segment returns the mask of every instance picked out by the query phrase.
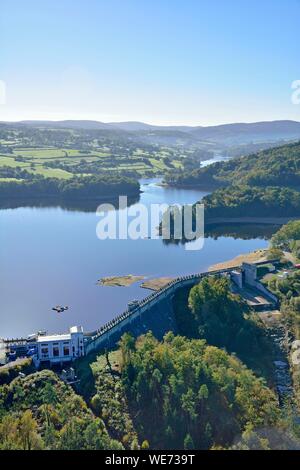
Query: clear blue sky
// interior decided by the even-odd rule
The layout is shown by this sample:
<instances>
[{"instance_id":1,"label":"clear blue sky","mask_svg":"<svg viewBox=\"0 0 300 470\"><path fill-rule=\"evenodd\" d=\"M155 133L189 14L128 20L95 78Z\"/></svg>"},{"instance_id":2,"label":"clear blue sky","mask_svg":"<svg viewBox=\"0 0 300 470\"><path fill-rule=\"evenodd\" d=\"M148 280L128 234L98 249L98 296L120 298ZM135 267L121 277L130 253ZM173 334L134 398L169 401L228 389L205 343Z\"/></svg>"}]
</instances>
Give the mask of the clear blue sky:
<instances>
[{"instance_id":1,"label":"clear blue sky","mask_svg":"<svg viewBox=\"0 0 300 470\"><path fill-rule=\"evenodd\" d=\"M227 122L290 119L300 120L300 107L291 103L291 83L300 78L300 0L25 0L0 0L0 79L6 82L6 104L0 106L0 120L84 118L106 121L137 120L161 124L192 124L207 125Z\"/></svg>"}]
</instances>

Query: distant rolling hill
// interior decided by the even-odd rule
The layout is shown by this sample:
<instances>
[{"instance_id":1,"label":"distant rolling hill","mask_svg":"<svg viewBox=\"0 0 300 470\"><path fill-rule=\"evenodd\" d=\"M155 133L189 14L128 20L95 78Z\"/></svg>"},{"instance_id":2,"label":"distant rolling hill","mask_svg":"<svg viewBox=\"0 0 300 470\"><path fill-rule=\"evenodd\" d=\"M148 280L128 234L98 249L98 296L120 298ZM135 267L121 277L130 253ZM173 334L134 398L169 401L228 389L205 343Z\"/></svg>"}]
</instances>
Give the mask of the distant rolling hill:
<instances>
[{"instance_id":1,"label":"distant rolling hill","mask_svg":"<svg viewBox=\"0 0 300 470\"><path fill-rule=\"evenodd\" d=\"M127 131L131 132L140 131L176 131L174 132L180 131L189 133L193 130L199 127L183 126L165 126L153 125L141 122L135 121L129 121L127 122L113 122L109 123L110 126Z\"/></svg>"},{"instance_id":2,"label":"distant rolling hill","mask_svg":"<svg viewBox=\"0 0 300 470\"><path fill-rule=\"evenodd\" d=\"M213 145L218 150L235 148L242 146L247 146L244 153L255 150L248 147L262 144L262 149L272 145L300 139L300 122L284 120L280 121L259 122L253 123L237 123L212 126L158 126L136 121L107 123L89 120L40 121L30 121L23 121L16 123L1 123L13 126L25 126L41 128L62 129L71 129L97 131L110 131L114 133L120 132L124 135L131 139L138 139L143 142L161 145L173 145L196 146L205 147Z\"/></svg>"},{"instance_id":3,"label":"distant rolling hill","mask_svg":"<svg viewBox=\"0 0 300 470\"><path fill-rule=\"evenodd\" d=\"M300 139L300 122L292 121L274 121L272 122L242 123L220 125L207 127L195 128L190 131L195 137L215 142L238 143L243 143L256 142Z\"/></svg>"},{"instance_id":4,"label":"distant rolling hill","mask_svg":"<svg viewBox=\"0 0 300 470\"><path fill-rule=\"evenodd\" d=\"M73 129L86 129L90 130L105 129L111 129L111 125L97 121L89 120L73 120L51 121L42 121L28 120L24 120L14 124L24 125L32 127L56 128Z\"/></svg>"}]
</instances>

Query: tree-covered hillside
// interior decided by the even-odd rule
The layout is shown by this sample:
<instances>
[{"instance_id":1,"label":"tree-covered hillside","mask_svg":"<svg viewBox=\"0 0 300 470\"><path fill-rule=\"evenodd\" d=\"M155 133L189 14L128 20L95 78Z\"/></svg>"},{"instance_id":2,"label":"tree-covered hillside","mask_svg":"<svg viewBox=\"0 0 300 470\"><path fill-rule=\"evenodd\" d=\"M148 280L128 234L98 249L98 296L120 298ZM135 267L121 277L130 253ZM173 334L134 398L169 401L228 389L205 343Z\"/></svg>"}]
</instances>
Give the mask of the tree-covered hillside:
<instances>
[{"instance_id":1,"label":"tree-covered hillside","mask_svg":"<svg viewBox=\"0 0 300 470\"><path fill-rule=\"evenodd\" d=\"M263 364L270 353L262 325L249 310L239 296L232 294L227 278L213 276L190 290L181 302L176 297L178 329L182 332L186 328L185 335L176 336L172 333L167 333L162 341L158 341L151 332L136 339L128 333L124 334L117 350L83 357L75 364L80 381L75 392L52 371L31 372L23 369L24 374L29 373L26 377L7 374L0 381L0 449L158 449L197 449L242 448L248 449L295 448L297 442L286 413L281 412L276 395L269 387L263 372Z\"/></svg>"},{"instance_id":2,"label":"tree-covered hillside","mask_svg":"<svg viewBox=\"0 0 300 470\"><path fill-rule=\"evenodd\" d=\"M192 227L193 232L187 234L184 230L187 215L182 207L172 206L164 213L159 229L165 243L184 243L202 236L201 229L197 234L197 206L199 203L204 204L204 224L208 234L211 227L222 222L226 222L264 223L266 219L275 224L280 222L284 219L300 217L300 192L286 187L255 187L244 185L242 186L229 186L217 189L210 194L204 197L193 206ZM237 219L235 221L227 219Z\"/></svg>"},{"instance_id":3,"label":"tree-covered hillside","mask_svg":"<svg viewBox=\"0 0 300 470\"><path fill-rule=\"evenodd\" d=\"M204 197L202 201L205 207L205 215L206 219L228 217L226 218L247 217L289 217L300 216L300 193L293 189L282 187L255 187L247 185L241 186L230 186L225 188L221 188Z\"/></svg>"},{"instance_id":4,"label":"tree-covered hillside","mask_svg":"<svg viewBox=\"0 0 300 470\"><path fill-rule=\"evenodd\" d=\"M239 183L252 186L284 186L300 188L300 142L267 150L251 155L235 159L225 162L221 162L199 169L186 172L182 171L174 172L170 172L166 178L167 182L172 185L202 187L216 187Z\"/></svg>"},{"instance_id":5,"label":"tree-covered hillside","mask_svg":"<svg viewBox=\"0 0 300 470\"><path fill-rule=\"evenodd\" d=\"M123 445L110 437L103 421L95 416L81 397L74 392L71 387L62 382L52 371L46 370L23 377L16 378L9 384L0 386L0 450L8 450L15 449L26 450L49 449L65 450L102 449L122 449Z\"/></svg>"},{"instance_id":6,"label":"tree-covered hillside","mask_svg":"<svg viewBox=\"0 0 300 470\"><path fill-rule=\"evenodd\" d=\"M27 170L13 169L5 168L0 171L0 175L4 173L10 176L6 179L0 181L0 201L15 198L45 198L52 197L64 199L85 199L98 198L110 196L129 195L138 195L140 191L140 186L137 180L123 176L115 175L74 177L70 179L46 178L41 175L31 175Z\"/></svg>"},{"instance_id":7,"label":"tree-covered hillside","mask_svg":"<svg viewBox=\"0 0 300 470\"><path fill-rule=\"evenodd\" d=\"M175 449L206 449L219 446L228 447L248 427L257 428L275 426L279 416L276 398L269 388L237 359L229 355L225 351L209 345L203 340L191 340L168 333L163 341L159 343L150 332L135 344L129 336L121 345L123 361L123 370L122 379L135 421L135 425L142 440L147 440L152 448Z\"/></svg>"}]
</instances>

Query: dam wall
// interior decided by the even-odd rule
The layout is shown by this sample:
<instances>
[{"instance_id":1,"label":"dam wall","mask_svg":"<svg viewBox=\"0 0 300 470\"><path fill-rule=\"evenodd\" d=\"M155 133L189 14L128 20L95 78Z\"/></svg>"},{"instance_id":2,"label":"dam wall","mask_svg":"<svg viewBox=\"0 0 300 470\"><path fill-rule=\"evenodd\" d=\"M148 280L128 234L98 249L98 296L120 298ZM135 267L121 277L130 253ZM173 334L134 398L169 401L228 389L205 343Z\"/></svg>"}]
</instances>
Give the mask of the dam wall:
<instances>
[{"instance_id":1,"label":"dam wall","mask_svg":"<svg viewBox=\"0 0 300 470\"><path fill-rule=\"evenodd\" d=\"M166 332L171 331L176 332L176 322L173 315L172 300L177 290L186 287L191 287L198 283L203 277L214 275L223 275L231 272L235 268L226 269L201 273L185 276L175 279L158 291L151 294L147 297L139 302L135 308L126 311L107 323L95 332L92 336L86 337L85 350L86 354L100 350L109 349L116 346L121 337L125 332L129 332L136 337L150 330L152 330L157 338L161 339Z\"/></svg>"}]
</instances>

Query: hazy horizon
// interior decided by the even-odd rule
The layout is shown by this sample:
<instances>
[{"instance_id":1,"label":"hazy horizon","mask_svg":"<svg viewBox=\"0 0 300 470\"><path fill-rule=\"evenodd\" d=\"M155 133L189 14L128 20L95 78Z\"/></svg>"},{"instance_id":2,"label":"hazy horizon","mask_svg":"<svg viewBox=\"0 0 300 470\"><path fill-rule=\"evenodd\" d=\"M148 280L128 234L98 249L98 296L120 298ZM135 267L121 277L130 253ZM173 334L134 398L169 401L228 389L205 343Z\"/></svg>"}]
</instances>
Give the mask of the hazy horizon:
<instances>
[{"instance_id":1,"label":"hazy horizon","mask_svg":"<svg viewBox=\"0 0 300 470\"><path fill-rule=\"evenodd\" d=\"M144 125L163 127L216 127L226 125L236 125L265 123L280 122L294 122L300 124L300 120L286 119L271 120L259 121L222 122L214 124L209 125L197 124L191 124L191 125L183 123L175 124L160 124L151 122L139 121L135 119L128 121L102 121L95 119L88 119L90 118L82 119L73 119L63 118L61 119L25 119L5 120L0 120L0 122L9 123L32 122L50 122L57 123L55 122L73 121L77 121L96 122L104 124L114 124L135 123L146 124Z\"/></svg>"},{"instance_id":2,"label":"hazy horizon","mask_svg":"<svg viewBox=\"0 0 300 470\"><path fill-rule=\"evenodd\" d=\"M11 122L11 123L23 121L68 121L72 120L77 121L95 121L107 124L112 123L137 122L155 126L173 126L204 127L217 126L229 124L252 124L262 122L291 121L300 122L300 107L295 106L298 116L280 116L265 118L254 117L250 120L245 119L229 120L219 120L205 121L205 119L197 121L197 120L190 121L177 119L173 120L155 119L157 120L144 119L132 116L128 118L120 116L115 117L90 114L73 114L63 113L59 114L55 113L46 114L32 113L21 113L17 116L13 115L10 112L6 113L2 111L5 106L0 106L0 122Z\"/></svg>"}]
</instances>

